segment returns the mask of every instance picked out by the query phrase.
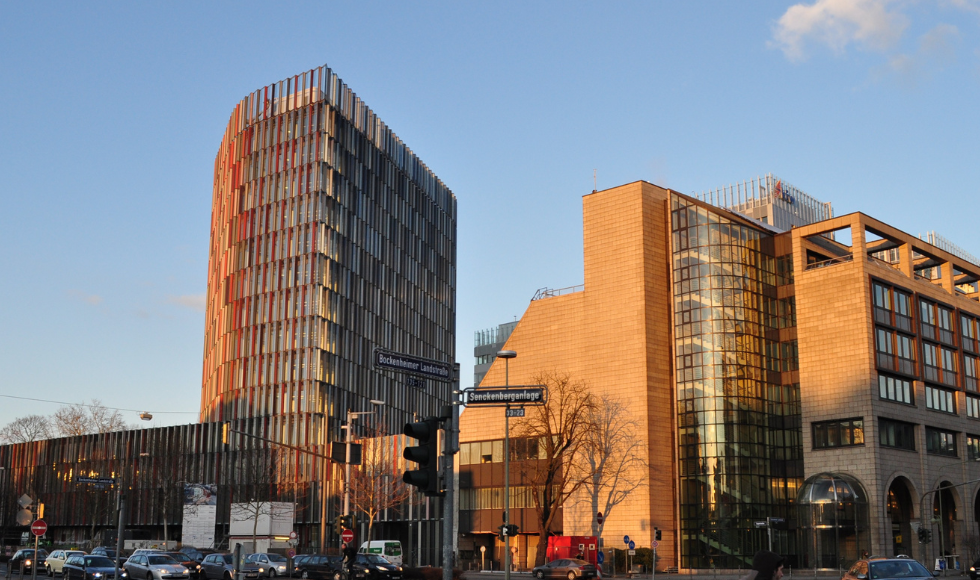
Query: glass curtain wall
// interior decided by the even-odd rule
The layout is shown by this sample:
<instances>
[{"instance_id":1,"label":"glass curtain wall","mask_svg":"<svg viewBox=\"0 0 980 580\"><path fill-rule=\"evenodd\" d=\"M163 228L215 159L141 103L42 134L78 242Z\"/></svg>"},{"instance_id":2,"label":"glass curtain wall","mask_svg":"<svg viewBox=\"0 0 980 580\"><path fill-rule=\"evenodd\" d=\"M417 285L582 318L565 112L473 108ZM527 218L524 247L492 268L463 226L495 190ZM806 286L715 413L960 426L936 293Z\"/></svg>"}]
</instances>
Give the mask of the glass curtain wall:
<instances>
[{"instance_id":1,"label":"glass curtain wall","mask_svg":"<svg viewBox=\"0 0 980 580\"><path fill-rule=\"evenodd\" d=\"M770 546L767 530L756 525L770 518L791 519L792 507L800 481L802 452L800 444L798 384L782 385L782 369L796 369L795 343L784 349L778 342L778 327L787 327L786 305L779 307L773 239L769 234L732 220L682 196L672 195L672 244L678 416L681 566L687 568L739 568L750 564L756 551ZM773 531L773 549L784 554L795 553L794 541L778 523Z\"/></svg>"}]
</instances>

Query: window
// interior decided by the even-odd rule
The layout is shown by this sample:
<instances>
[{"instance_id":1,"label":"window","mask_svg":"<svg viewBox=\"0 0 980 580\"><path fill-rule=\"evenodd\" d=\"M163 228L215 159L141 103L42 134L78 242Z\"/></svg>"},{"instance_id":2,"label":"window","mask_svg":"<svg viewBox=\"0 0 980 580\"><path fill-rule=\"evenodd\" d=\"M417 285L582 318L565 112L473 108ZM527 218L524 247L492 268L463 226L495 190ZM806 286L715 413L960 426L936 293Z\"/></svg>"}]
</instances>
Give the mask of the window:
<instances>
[{"instance_id":1,"label":"window","mask_svg":"<svg viewBox=\"0 0 980 580\"><path fill-rule=\"evenodd\" d=\"M976 418L980 418L980 398L972 396L966 395L966 413L968 417Z\"/></svg>"},{"instance_id":2,"label":"window","mask_svg":"<svg viewBox=\"0 0 980 580\"><path fill-rule=\"evenodd\" d=\"M876 322L895 327L906 332L912 332L911 303L911 295L878 281L873 281L873 288L874 316Z\"/></svg>"},{"instance_id":3,"label":"window","mask_svg":"<svg viewBox=\"0 0 980 580\"><path fill-rule=\"evenodd\" d=\"M929 409L955 414L955 407L954 405L955 395L954 391L934 387L927 385L925 389L926 407Z\"/></svg>"},{"instance_id":4,"label":"window","mask_svg":"<svg viewBox=\"0 0 980 580\"><path fill-rule=\"evenodd\" d=\"M886 329L878 327L876 333L877 366L884 369L911 375L915 373L914 341L912 337Z\"/></svg>"},{"instance_id":5,"label":"window","mask_svg":"<svg viewBox=\"0 0 980 580\"><path fill-rule=\"evenodd\" d=\"M914 425L902 422L881 418L879 420L879 437L881 446L910 450L915 450L915 446Z\"/></svg>"},{"instance_id":6,"label":"window","mask_svg":"<svg viewBox=\"0 0 980 580\"><path fill-rule=\"evenodd\" d=\"M835 448L843 446L864 445L863 418L849 419L813 423L813 449Z\"/></svg>"},{"instance_id":7,"label":"window","mask_svg":"<svg viewBox=\"0 0 980 580\"><path fill-rule=\"evenodd\" d=\"M953 323L954 319L953 311L949 308L920 298L919 302L920 306L920 331L923 336L931 340L936 340L951 345L955 344Z\"/></svg>"},{"instance_id":8,"label":"window","mask_svg":"<svg viewBox=\"0 0 980 580\"><path fill-rule=\"evenodd\" d=\"M978 392L978 378L980 378L980 360L976 357L964 354L964 363L963 367L964 373L964 387L967 391Z\"/></svg>"},{"instance_id":9,"label":"window","mask_svg":"<svg viewBox=\"0 0 980 580\"><path fill-rule=\"evenodd\" d=\"M909 404L913 404L911 382L905 379L898 378L885 375L879 375L879 390L880 398L883 399Z\"/></svg>"},{"instance_id":10,"label":"window","mask_svg":"<svg viewBox=\"0 0 980 580\"><path fill-rule=\"evenodd\" d=\"M952 386L956 386L956 355L954 350L939 345L923 342L923 378L929 381L940 382Z\"/></svg>"},{"instance_id":11,"label":"window","mask_svg":"<svg viewBox=\"0 0 980 580\"><path fill-rule=\"evenodd\" d=\"M973 435L967 435L966 440L967 454L969 460L975 460L980 459L980 437Z\"/></svg>"},{"instance_id":12,"label":"window","mask_svg":"<svg viewBox=\"0 0 980 580\"><path fill-rule=\"evenodd\" d=\"M949 456L955 457L957 455L956 448L956 434L953 432L927 427L926 430L926 440L927 452L931 454Z\"/></svg>"},{"instance_id":13,"label":"window","mask_svg":"<svg viewBox=\"0 0 980 580\"><path fill-rule=\"evenodd\" d=\"M977 339L978 335L977 320L968 316L962 315L960 320L961 328L962 345L964 349L974 353L980 353L978 349L978 343Z\"/></svg>"}]
</instances>

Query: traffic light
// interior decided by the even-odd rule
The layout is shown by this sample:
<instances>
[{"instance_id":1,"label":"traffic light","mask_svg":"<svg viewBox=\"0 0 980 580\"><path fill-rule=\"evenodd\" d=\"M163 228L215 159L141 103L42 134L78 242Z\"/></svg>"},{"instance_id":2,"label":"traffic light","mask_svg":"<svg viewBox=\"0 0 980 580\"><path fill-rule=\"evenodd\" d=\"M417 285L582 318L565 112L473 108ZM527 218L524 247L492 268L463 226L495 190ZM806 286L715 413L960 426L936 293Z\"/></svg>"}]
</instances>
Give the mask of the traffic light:
<instances>
[{"instance_id":1,"label":"traffic light","mask_svg":"<svg viewBox=\"0 0 980 580\"><path fill-rule=\"evenodd\" d=\"M919 543L926 544L930 543L932 534L931 530L924 528L920 528L918 531L918 539Z\"/></svg>"},{"instance_id":2,"label":"traffic light","mask_svg":"<svg viewBox=\"0 0 980 580\"><path fill-rule=\"evenodd\" d=\"M519 530L519 527L515 524L510 524L506 526L507 530L507 536L508 536L512 537L517 535Z\"/></svg>"},{"instance_id":3,"label":"traffic light","mask_svg":"<svg viewBox=\"0 0 980 580\"><path fill-rule=\"evenodd\" d=\"M341 515L337 515L335 519L334 524L334 530L337 535L341 535L344 529L345 516Z\"/></svg>"},{"instance_id":4,"label":"traffic light","mask_svg":"<svg viewBox=\"0 0 980 580\"><path fill-rule=\"evenodd\" d=\"M655 540L657 541L661 541L662 539L662 532L659 528L655 528Z\"/></svg>"},{"instance_id":5,"label":"traffic light","mask_svg":"<svg viewBox=\"0 0 980 580\"><path fill-rule=\"evenodd\" d=\"M354 518L353 514L349 514L351 515L346 515L340 516L341 520L341 524L343 529L354 529Z\"/></svg>"},{"instance_id":6,"label":"traffic light","mask_svg":"<svg viewBox=\"0 0 980 580\"><path fill-rule=\"evenodd\" d=\"M227 446L229 442L229 435L230 423L226 422L222 424L222 443Z\"/></svg>"},{"instance_id":7,"label":"traffic light","mask_svg":"<svg viewBox=\"0 0 980 580\"><path fill-rule=\"evenodd\" d=\"M44 515L44 503L39 502L37 510L37 519L43 519Z\"/></svg>"},{"instance_id":8,"label":"traffic light","mask_svg":"<svg viewBox=\"0 0 980 580\"><path fill-rule=\"evenodd\" d=\"M929 544L932 540L932 531L928 529L924 531L926 532L925 536L925 543Z\"/></svg>"},{"instance_id":9,"label":"traffic light","mask_svg":"<svg viewBox=\"0 0 980 580\"><path fill-rule=\"evenodd\" d=\"M407 436L417 439L418 445L414 447L406 447L402 456L407 460L417 463L419 469L406 471L403 477L405 482L418 488L428 496L443 496L443 491L439 482L438 451L439 418L430 417L422 421L406 424L403 433Z\"/></svg>"}]
</instances>

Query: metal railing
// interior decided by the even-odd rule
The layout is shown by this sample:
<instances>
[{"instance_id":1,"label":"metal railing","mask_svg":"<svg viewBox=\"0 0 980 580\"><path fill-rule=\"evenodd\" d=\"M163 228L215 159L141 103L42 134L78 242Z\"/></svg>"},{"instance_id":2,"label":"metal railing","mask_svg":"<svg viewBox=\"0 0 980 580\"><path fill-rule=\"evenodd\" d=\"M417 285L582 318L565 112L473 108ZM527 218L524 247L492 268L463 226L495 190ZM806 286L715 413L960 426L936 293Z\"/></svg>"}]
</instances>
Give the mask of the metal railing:
<instances>
[{"instance_id":1,"label":"metal railing","mask_svg":"<svg viewBox=\"0 0 980 580\"><path fill-rule=\"evenodd\" d=\"M807 264L806 270L811 270L825 267L841 263L844 263L853 261L853 255L847 255L834 258L827 260Z\"/></svg>"},{"instance_id":2,"label":"metal railing","mask_svg":"<svg viewBox=\"0 0 980 580\"><path fill-rule=\"evenodd\" d=\"M544 288L539 289L532 298L532 301L580 292L584 290L584 284L573 286L558 289Z\"/></svg>"}]
</instances>

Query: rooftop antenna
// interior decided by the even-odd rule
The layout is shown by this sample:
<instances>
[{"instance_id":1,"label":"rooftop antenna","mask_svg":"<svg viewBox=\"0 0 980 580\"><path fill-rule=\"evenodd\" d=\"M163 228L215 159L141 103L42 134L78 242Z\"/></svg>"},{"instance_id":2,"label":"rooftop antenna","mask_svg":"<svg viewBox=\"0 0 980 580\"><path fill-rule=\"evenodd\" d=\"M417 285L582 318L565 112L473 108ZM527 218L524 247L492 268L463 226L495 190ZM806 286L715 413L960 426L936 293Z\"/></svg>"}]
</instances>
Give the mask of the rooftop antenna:
<instances>
[{"instance_id":1,"label":"rooftop antenna","mask_svg":"<svg viewBox=\"0 0 980 580\"><path fill-rule=\"evenodd\" d=\"M594 187L593 192L594 194L597 190L596 171L596 169L594 169L593 173L594 183Z\"/></svg>"}]
</instances>

